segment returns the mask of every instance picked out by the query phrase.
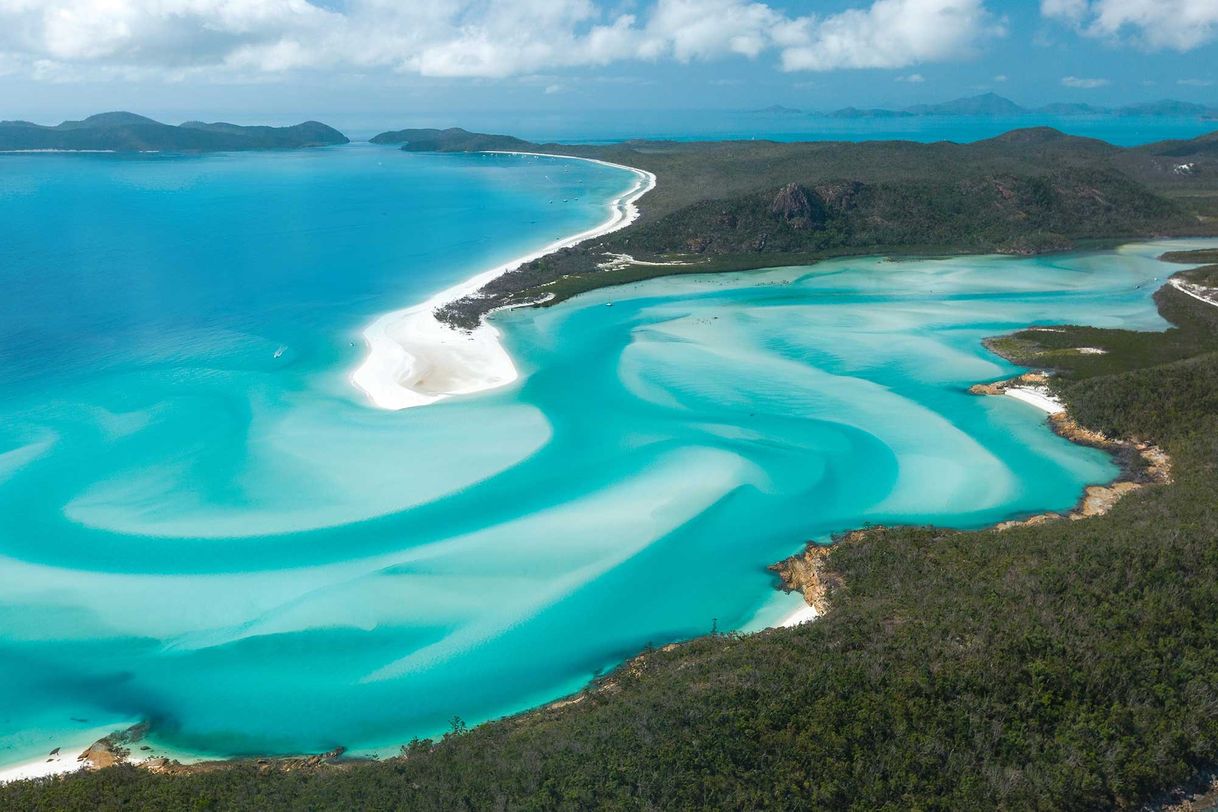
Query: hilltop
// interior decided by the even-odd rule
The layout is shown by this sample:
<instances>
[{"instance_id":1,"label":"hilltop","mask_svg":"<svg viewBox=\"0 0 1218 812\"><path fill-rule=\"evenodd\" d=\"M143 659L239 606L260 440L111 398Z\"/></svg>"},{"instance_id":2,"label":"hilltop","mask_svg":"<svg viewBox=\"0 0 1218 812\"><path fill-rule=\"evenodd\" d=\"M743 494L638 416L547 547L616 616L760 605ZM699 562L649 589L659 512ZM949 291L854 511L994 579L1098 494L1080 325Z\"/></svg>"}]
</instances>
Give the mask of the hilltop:
<instances>
[{"instance_id":1,"label":"hilltop","mask_svg":"<svg viewBox=\"0 0 1218 812\"><path fill-rule=\"evenodd\" d=\"M320 122L310 121L287 127L251 126L193 121L174 126L128 112L109 112L95 115L80 121L66 121L54 126L41 125L25 121L0 121L0 151L35 151L39 150L136 152L149 151L198 152L304 148L348 143L348 139L340 132Z\"/></svg>"}]
</instances>

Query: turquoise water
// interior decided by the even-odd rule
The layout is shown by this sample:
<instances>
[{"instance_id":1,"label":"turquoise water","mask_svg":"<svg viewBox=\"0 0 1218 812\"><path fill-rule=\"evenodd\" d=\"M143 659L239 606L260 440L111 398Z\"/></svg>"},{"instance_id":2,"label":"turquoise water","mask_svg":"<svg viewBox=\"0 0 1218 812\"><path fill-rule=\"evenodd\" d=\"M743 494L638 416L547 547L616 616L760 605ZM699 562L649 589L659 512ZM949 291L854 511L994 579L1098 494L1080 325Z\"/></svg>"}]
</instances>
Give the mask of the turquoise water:
<instances>
[{"instance_id":1,"label":"turquoise water","mask_svg":"<svg viewBox=\"0 0 1218 812\"><path fill-rule=\"evenodd\" d=\"M305 153L194 158L5 157L0 182L0 309L0 765L88 742L98 730L150 719L156 751L208 755L318 751L340 744L365 753L444 731L453 715L472 723L559 697L648 644L773 621L793 606L776 598L766 566L813 539L866 522L935 522L964 528L1074 504L1084 486L1116 473L1106 455L1055 438L1037 410L1009 399L968 396L966 386L1015 371L979 346L981 338L1031 323L1072 322L1161 329L1150 295L1169 269L1154 260L1162 245L1038 259L980 258L896 263L865 259L746 274L666 279L586 295L556 308L502 313L496 319L523 375L513 387L400 413L371 410L345 379L359 358L358 332L372 316L604 219L604 203L632 185L631 174L580 162L500 156L420 156L362 145Z\"/></svg>"}]
</instances>

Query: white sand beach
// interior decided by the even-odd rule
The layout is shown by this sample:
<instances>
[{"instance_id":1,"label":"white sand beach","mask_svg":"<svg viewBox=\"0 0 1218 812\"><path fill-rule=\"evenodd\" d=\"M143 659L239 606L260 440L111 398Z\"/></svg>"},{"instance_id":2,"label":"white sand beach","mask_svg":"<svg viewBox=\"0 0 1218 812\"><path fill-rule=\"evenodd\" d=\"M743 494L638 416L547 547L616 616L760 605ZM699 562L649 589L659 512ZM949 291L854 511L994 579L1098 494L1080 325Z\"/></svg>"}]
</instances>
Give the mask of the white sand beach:
<instances>
[{"instance_id":1,"label":"white sand beach","mask_svg":"<svg viewBox=\"0 0 1218 812\"><path fill-rule=\"evenodd\" d=\"M83 768L85 764L77 759L77 751L65 753L61 751L54 756L47 757L5 768L0 769L0 784L16 781L45 777L72 772Z\"/></svg>"},{"instance_id":2,"label":"white sand beach","mask_svg":"<svg viewBox=\"0 0 1218 812\"><path fill-rule=\"evenodd\" d=\"M811 606L805 605L782 620L777 626L779 628L787 628L797 626L815 620L819 615L815 608Z\"/></svg>"},{"instance_id":3,"label":"white sand beach","mask_svg":"<svg viewBox=\"0 0 1218 812\"><path fill-rule=\"evenodd\" d=\"M628 191L609 203L610 217L597 227L551 243L542 249L479 274L458 285L439 292L421 304L384 314L363 331L368 351L366 358L351 375L352 383L363 391L375 407L396 410L425 405L448 397L485 391L512 383L519 377L515 365L500 342L498 330L485 321L470 333L449 326L435 318L435 309L474 293L495 278L543 256L626 227L639 217L637 201L656 185L655 174L634 168L592 159L505 151L498 154L534 155L538 157L584 160L633 172L638 179Z\"/></svg>"},{"instance_id":4,"label":"white sand beach","mask_svg":"<svg viewBox=\"0 0 1218 812\"><path fill-rule=\"evenodd\" d=\"M1040 409L1048 414L1054 414L1065 411L1065 405L1045 388L1019 387L1007 388L1004 394Z\"/></svg>"},{"instance_id":5,"label":"white sand beach","mask_svg":"<svg viewBox=\"0 0 1218 812\"><path fill-rule=\"evenodd\" d=\"M89 762L79 758L90 745L113 731L115 726L108 725L78 731L55 742L54 752L18 763L0 767L0 784L22 780L46 777L78 771L93 766Z\"/></svg>"}]
</instances>

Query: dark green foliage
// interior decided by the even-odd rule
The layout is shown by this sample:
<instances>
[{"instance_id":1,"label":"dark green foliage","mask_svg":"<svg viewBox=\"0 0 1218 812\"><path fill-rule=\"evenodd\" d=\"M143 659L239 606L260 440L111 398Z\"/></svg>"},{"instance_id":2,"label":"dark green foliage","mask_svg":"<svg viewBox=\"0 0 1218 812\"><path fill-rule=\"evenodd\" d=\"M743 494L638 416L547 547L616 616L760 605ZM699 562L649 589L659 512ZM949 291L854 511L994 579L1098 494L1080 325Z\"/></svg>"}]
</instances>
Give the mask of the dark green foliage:
<instances>
[{"instance_id":1,"label":"dark green foliage","mask_svg":"<svg viewBox=\"0 0 1218 812\"><path fill-rule=\"evenodd\" d=\"M928 528L887 528L836 548L828 562L846 581L827 616L814 624L744 636L718 634L646 655L611 674L577 703L481 726L406 747L401 760L297 772L238 767L173 778L126 767L0 788L0 808L37 810L352 809L621 809L1094 810L1133 807L1214 763L1218 747L1218 309L1165 289L1157 299L1163 312L1180 326L1165 334L1089 329L1086 342L1110 349L1107 356L1082 357L1062 374L1061 390L1082 423L1160 443L1173 455L1175 484L1141 489L1101 517L1007 530L960 533Z\"/></svg>"},{"instance_id":2,"label":"dark green foliage","mask_svg":"<svg viewBox=\"0 0 1218 812\"><path fill-rule=\"evenodd\" d=\"M840 180L809 187L806 194L815 204L813 215L788 219L772 212L779 189L770 189L729 201L707 200L638 226L629 233L630 247L651 254L688 253L812 253L899 246L951 246L954 252L1030 252L1071 246L1075 240L1150 234L1192 227L1191 219L1177 207L1113 170L1071 168L1039 175L1001 175L946 182L929 179L874 183ZM611 238L605 242L612 250L622 238Z\"/></svg>"},{"instance_id":3,"label":"dark green foliage","mask_svg":"<svg viewBox=\"0 0 1218 812\"><path fill-rule=\"evenodd\" d=\"M1186 281L1206 287L1213 288L1218 288L1218 264L1215 264L1185 271L1181 275Z\"/></svg>"},{"instance_id":4,"label":"dark green foliage","mask_svg":"<svg viewBox=\"0 0 1218 812\"><path fill-rule=\"evenodd\" d=\"M511 136L472 133L460 128L450 128L445 130L431 129L410 129L381 133L371 139L371 143L384 144L401 144L403 150L417 152L448 152L505 151L518 151L536 146L522 140Z\"/></svg>"},{"instance_id":5,"label":"dark green foliage","mask_svg":"<svg viewBox=\"0 0 1218 812\"><path fill-rule=\"evenodd\" d=\"M0 150L103 150L121 152L148 151L199 152L263 149L285 149L343 144L349 142L345 136L327 125L312 121L288 127L242 126L223 123L188 122L178 126L166 125L148 118L129 113L117 112L96 115L81 121L70 121L51 127L20 121L0 121Z\"/></svg>"},{"instance_id":6,"label":"dark green foliage","mask_svg":"<svg viewBox=\"0 0 1218 812\"><path fill-rule=\"evenodd\" d=\"M1218 325L1210 311L1218 312L1218 308L1208 308L1168 285L1156 292L1155 297L1161 313L1175 325L1162 333L1142 332L1071 326L1050 331L1026 330L988 343L992 349L1021 365L1055 368L1063 381L1113 374L1132 369L1160 365L1196 355L1200 348L1218 346ZM1105 355L1078 354L1078 347L1092 347L1106 350Z\"/></svg>"},{"instance_id":7,"label":"dark green foliage","mask_svg":"<svg viewBox=\"0 0 1218 812\"><path fill-rule=\"evenodd\" d=\"M1199 250L1167 252L1160 256L1162 261L1191 265L1197 265L1207 263L1218 263L1218 249L1199 249Z\"/></svg>"}]
</instances>

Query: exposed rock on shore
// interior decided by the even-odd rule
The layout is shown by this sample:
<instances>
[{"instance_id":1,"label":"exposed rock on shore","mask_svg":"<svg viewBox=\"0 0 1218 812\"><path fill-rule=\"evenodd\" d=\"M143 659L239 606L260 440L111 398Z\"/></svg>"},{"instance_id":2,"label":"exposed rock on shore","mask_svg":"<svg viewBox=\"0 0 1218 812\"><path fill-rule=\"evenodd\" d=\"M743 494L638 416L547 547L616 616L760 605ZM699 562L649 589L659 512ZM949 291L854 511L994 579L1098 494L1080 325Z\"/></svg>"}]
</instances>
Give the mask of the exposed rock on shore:
<instances>
[{"instance_id":1,"label":"exposed rock on shore","mask_svg":"<svg viewBox=\"0 0 1218 812\"><path fill-rule=\"evenodd\" d=\"M1066 410L1048 415L1050 426L1060 436L1073 442L1105 450L1114 456L1121 469L1118 479L1109 485L1088 486L1074 510L1064 514L1052 513L1039 514L1026 519L999 523L994 529L1002 531L1015 527L1038 525L1052 520L1066 519L1077 520L1105 514L1124 496L1148 484L1166 484L1171 482L1171 459L1162 449L1149 443L1134 440L1120 441L1080 425ZM1002 395L1014 388L1044 389L1049 379L1048 372L1030 372L1005 381L975 385L968 391L980 395Z\"/></svg>"},{"instance_id":2,"label":"exposed rock on shore","mask_svg":"<svg viewBox=\"0 0 1218 812\"><path fill-rule=\"evenodd\" d=\"M1089 486L1074 509L1067 513L1043 513L1025 519L1000 522L992 528L999 531L1060 520L1078 520L1105 514L1125 495L1151 484L1167 484L1172 481L1170 457L1159 447L1141 440L1119 441L1081 425L1064 410L1047 415L1054 433L1073 442L1105 450L1114 456L1121 469L1119 477L1112 484ZM769 567L777 575L785 592L799 591L820 616L829 611L831 594L844 586L842 578L828 568L827 560L834 546L861 540L876 527L850 532L834 538L830 546L809 542L804 551ZM1000 396L1013 389L1033 390L1056 400L1047 385L1052 375L1043 371L1032 371L1008 380L971 386L969 392L979 395Z\"/></svg>"},{"instance_id":3,"label":"exposed rock on shore","mask_svg":"<svg viewBox=\"0 0 1218 812\"><path fill-rule=\"evenodd\" d=\"M818 615L823 615L830 609L830 598L833 592L843 587L844 583L839 575L828 568L827 559L834 545L861 539L867 530L850 532L835 539L831 545L826 545L809 542L803 552L772 565L769 569L777 574L781 582L781 588L786 592L799 591L809 605L815 609Z\"/></svg>"},{"instance_id":4,"label":"exposed rock on shore","mask_svg":"<svg viewBox=\"0 0 1218 812\"><path fill-rule=\"evenodd\" d=\"M130 755L130 745L137 743L143 739L149 730L149 723L143 722L121 731L116 731L96 741L77 757L77 761L82 763L87 768L99 769L125 763Z\"/></svg>"}]
</instances>

